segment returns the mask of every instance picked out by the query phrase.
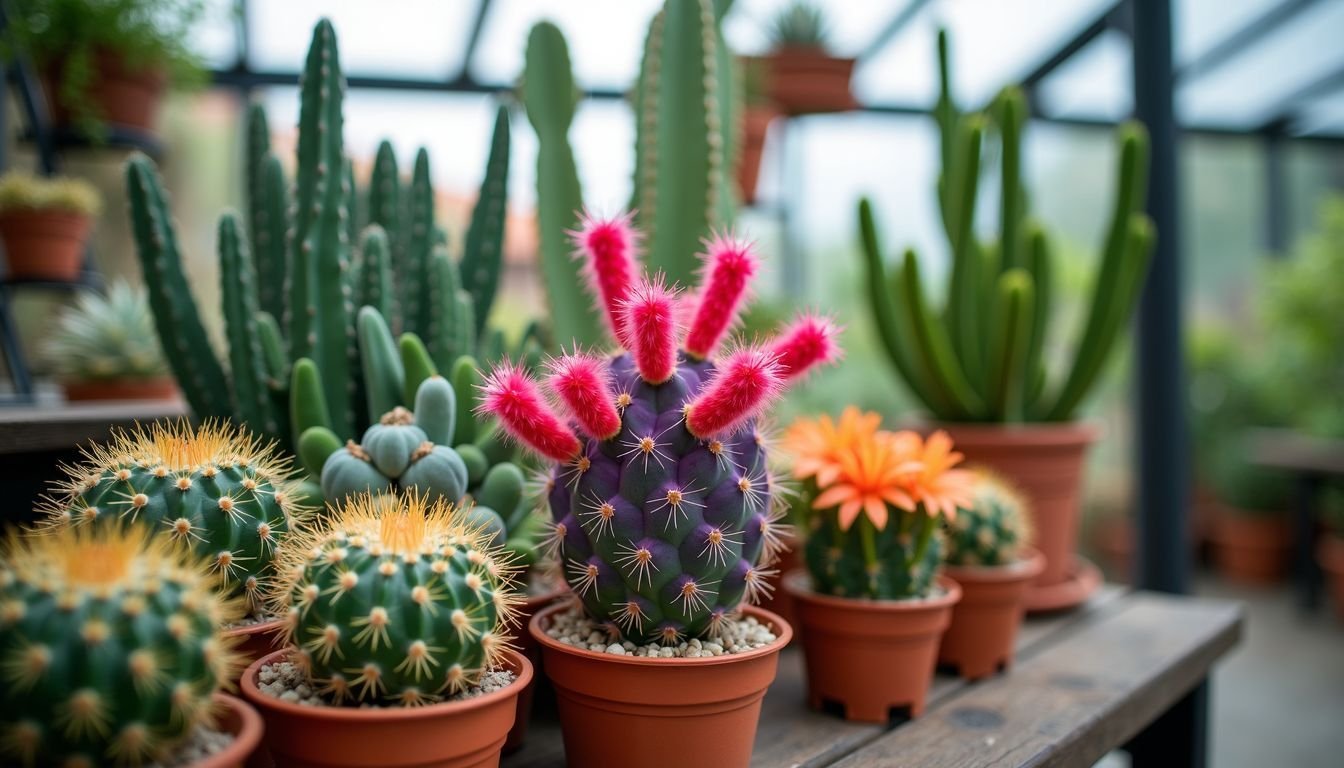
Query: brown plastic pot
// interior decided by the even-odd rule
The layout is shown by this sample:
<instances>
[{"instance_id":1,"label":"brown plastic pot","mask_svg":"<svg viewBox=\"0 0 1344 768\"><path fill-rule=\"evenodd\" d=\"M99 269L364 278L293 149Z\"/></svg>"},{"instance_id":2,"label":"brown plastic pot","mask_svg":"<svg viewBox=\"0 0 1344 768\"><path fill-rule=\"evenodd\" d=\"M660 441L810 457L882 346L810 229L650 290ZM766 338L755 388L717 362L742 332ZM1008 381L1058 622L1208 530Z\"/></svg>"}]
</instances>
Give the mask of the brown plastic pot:
<instances>
[{"instance_id":1,"label":"brown plastic pot","mask_svg":"<svg viewBox=\"0 0 1344 768\"><path fill-rule=\"evenodd\" d=\"M66 400L71 402L92 401L159 400L176 398L178 391L176 381L172 376L160 376L149 378L134 378L87 380L72 380L61 382Z\"/></svg>"},{"instance_id":2,"label":"brown plastic pot","mask_svg":"<svg viewBox=\"0 0 1344 768\"><path fill-rule=\"evenodd\" d=\"M266 743L277 767L290 768L365 768L372 765L388 768L493 768L499 765L500 752L516 713L516 698L532 679L532 665L517 651L505 650L503 664L517 676L509 687L464 700L443 702L422 707L374 707L360 708L300 706L263 694L256 683L262 666L283 660L289 651L281 650L253 662L241 676L242 696L259 710L266 723Z\"/></svg>"},{"instance_id":3,"label":"brown plastic pot","mask_svg":"<svg viewBox=\"0 0 1344 768\"><path fill-rule=\"evenodd\" d=\"M856 59L832 57L823 50L815 47L783 47L764 58L767 63L767 92L771 101L785 114L798 115L855 110L859 106L850 89L850 83Z\"/></svg>"},{"instance_id":4,"label":"brown plastic pot","mask_svg":"<svg viewBox=\"0 0 1344 768\"><path fill-rule=\"evenodd\" d=\"M951 622L943 636L939 648L938 663L954 667L962 677L973 680L992 675L1001 668L1007 668L1013 661L1016 639L1025 611L1025 595L1030 582L1044 569L1045 559L1037 549L1027 549L1023 558L1012 564L997 567L945 566L944 573L961 587L962 597L953 609Z\"/></svg>"},{"instance_id":5,"label":"brown plastic pot","mask_svg":"<svg viewBox=\"0 0 1344 768\"><path fill-rule=\"evenodd\" d=\"M743 110L741 151L738 162L737 175L740 196L743 203L749 205L755 202L758 180L769 124L778 114L777 110L769 106L756 105L747 107Z\"/></svg>"},{"instance_id":6,"label":"brown plastic pot","mask_svg":"<svg viewBox=\"0 0 1344 768\"><path fill-rule=\"evenodd\" d=\"M569 603L549 607L533 617L528 629L542 647L546 673L556 689L567 762L574 766L619 766L623 768L684 768L688 766L741 767L749 766L763 696L776 675L779 652L787 643L793 631L779 616L756 607L743 607L743 614L772 627L779 640L771 645L743 653L699 658L648 658L595 652L561 643L545 634L554 613L572 608Z\"/></svg>"},{"instance_id":7,"label":"brown plastic pot","mask_svg":"<svg viewBox=\"0 0 1344 768\"><path fill-rule=\"evenodd\" d=\"M245 702L233 696L217 693L213 697L219 711L216 723L217 729L234 737L228 746L202 760L190 764L190 768L242 768L260 748L264 729L263 721L259 714Z\"/></svg>"},{"instance_id":8,"label":"brown plastic pot","mask_svg":"<svg viewBox=\"0 0 1344 768\"><path fill-rule=\"evenodd\" d=\"M85 214L61 210L16 209L0 214L0 236L4 243L8 277L15 279L28 279L73 282L79 278L85 246L92 226L92 219Z\"/></svg>"},{"instance_id":9,"label":"brown plastic pot","mask_svg":"<svg viewBox=\"0 0 1344 768\"><path fill-rule=\"evenodd\" d=\"M1344 537L1331 534L1322 537L1317 549L1317 560L1325 576L1335 612L1340 619L1344 621Z\"/></svg>"},{"instance_id":10,"label":"brown plastic pot","mask_svg":"<svg viewBox=\"0 0 1344 768\"><path fill-rule=\"evenodd\" d=\"M236 627L223 630L220 634L225 638L239 638L234 648L244 665L250 665L257 660L284 649L285 623L284 619L276 619L267 622Z\"/></svg>"},{"instance_id":11,"label":"brown plastic pot","mask_svg":"<svg viewBox=\"0 0 1344 768\"><path fill-rule=\"evenodd\" d=\"M134 71L126 65L124 57L112 51L100 50L94 54L93 79L85 95L95 116L104 123L148 134L154 134L160 105L168 83L166 71L160 66ZM53 123L68 128L74 121L72 112L59 92L63 74L58 63L47 71L45 85Z\"/></svg>"},{"instance_id":12,"label":"brown plastic pot","mask_svg":"<svg viewBox=\"0 0 1344 768\"><path fill-rule=\"evenodd\" d=\"M1255 586L1275 585L1284 578L1291 544L1288 521L1279 515L1224 508L1213 529L1212 538L1214 559L1222 576L1231 582Z\"/></svg>"},{"instance_id":13,"label":"brown plastic pot","mask_svg":"<svg viewBox=\"0 0 1344 768\"><path fill-rule=\"evenodd\" d=\"M963 595L957 583L941 575L936 582L943 592L935 597L918 600L880 600L836 597L812 592L806 571L795 571L784 578L784 587L794 597L806 663L809 707L820 711L828 702L841 705L846 720L886 724L890 722L892 709L907 709L911 718L922 714L935 670L940 639L951 620L953 607Z\"/></svg>"},{"instance_id":14,"label":"brown plastic pot","mask_svg":"<svg viewBox=\"0 0 1344 768\"><path fill-rule=\"evenodd\" d=\"M534 674L533 679L518 696L516 716L503 748L503 753L508 754L517 750L523 745L532 709L532 704L537 687L541 681L541 650L539 645L527 631L522 631L516 641L519 652L523 654L533 666ZM540 595L529 597L523 603L519 612L519 627L526 627L533 616L568 593L570 588L561 580L561 586L549 592Z\"/></svg>"}]
</instances>

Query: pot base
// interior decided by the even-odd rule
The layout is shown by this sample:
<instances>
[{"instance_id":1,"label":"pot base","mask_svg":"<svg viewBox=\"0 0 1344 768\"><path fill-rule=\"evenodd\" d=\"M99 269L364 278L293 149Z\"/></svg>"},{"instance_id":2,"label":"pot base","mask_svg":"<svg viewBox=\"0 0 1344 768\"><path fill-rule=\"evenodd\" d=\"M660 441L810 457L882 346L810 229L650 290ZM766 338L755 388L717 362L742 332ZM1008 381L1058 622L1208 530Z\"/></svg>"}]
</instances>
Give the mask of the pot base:
<instances>
[{"instance_id":1,"label":"pot base","mask_svg":"<svg viewBox=\"0 0 1344 768\"><path fill-rule=\"evenodd\" d=\"M1025 607L1028 613L1044 613L1072 609L1084 603L1101 585L1103 581L1101 572L1095 564L1081 555L1074 555L1074 559L1067 571L1065 581L1049 585L1033 584L1028 589L1025 600Z\"/></svg>"}]
</instances>

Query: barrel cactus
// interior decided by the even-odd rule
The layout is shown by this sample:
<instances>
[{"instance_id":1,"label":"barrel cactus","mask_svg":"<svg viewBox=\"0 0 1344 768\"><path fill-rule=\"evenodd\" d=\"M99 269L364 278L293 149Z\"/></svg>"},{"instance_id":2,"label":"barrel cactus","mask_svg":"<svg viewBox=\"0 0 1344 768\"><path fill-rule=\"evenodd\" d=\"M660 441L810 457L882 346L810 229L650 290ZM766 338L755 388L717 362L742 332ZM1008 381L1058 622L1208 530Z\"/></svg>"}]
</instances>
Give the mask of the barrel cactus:
<instances>
[{"instance_id":1,"label":"barrel cactus","mask_svg":"<svg viewBox=\"0 0 1344 768\"><path fill-rule=\"evenodd\" d=\"M198 724L210 721L213 693L238 670L237 658L216 628L239 617L239 601L219 595L209 562L141 528L67 528L41 536L11 537L0 548L0 678L5 683L0 698L0 754L5 765L138 765L162 758Z\"/></svg>"},{"instance_id":2,"label":"barrel cactus","mask_svg":"<svg viewBox=\"0 0 1344 768\"><path fill-rule=\"evenodd\" d=\"M506 629L514 616L513 566L485 542L481 530L449 503L413 492L354 496L328 520L295 536L282 550L284 580L274 594L273 610L288 617L289 645L295 649L316 688L331 700L412 706L428 704L477 684L483 672L497 665L508 640Z\"/></svg>"},{"instance_id":3,"label":"barrel cactus","mask_svg":"<svg viewBox=\"0 0 1344 768\"><path fill-rule=\"evenodd\" d=\"M547 402L537 381L518 365L498 365L485 381L479 412L497 416L505 431L552 462L546 492L553 523L549 538L570 585L592 618L607 623L630 641L671 643L710 632L745 599L753 600L769 589L768 568L780 540L774 482L766 463L765 441L756 420L791 381L838 355L835 326L821 317L803 317L777 339L714 357L743 303L758 263L750 246L725 235L707 243L701 288L692 307L658 278L638 277L634 249L635 234L625 216L603 221L588 216L574 237L585 262L585 275L615 340L626 349L607 359L576 351L548 361L547 385L568 414L566 420ZM684 333L679 320L684 311L690 322Z\"/></svg>"},{"instance_id":4,"label":"barrel cactus","mask_svg":"<svg viewBox=\"0 0 1344 768\"><path fill-rule=\"evenodd\" d=\"M947 542L946 562L950 565L977 566L998 566L1011 564L1019 558L1021 548L1030 540L1030 524L1022 495L1003 479L986 470L977 470L974 475L971 502L959 510L946 526Z\"/></svg>"},{"instance_id":5,"label":"barrel cactus","mask_svg":"<svg viewBox=\"0 0 1344 768\"><path fill-rule=\"evenodd\" d=\"M207 558L231 595L242 596L250 614L260 611L265 583L272 576L275 548L305 510L296 500L298 491L288 459L277 455L273 444L262 442L242 428L210 421L198 426L176 420L128 430L113 429L111 442L85 449L82 461L66 469L66 476L48 502L47 525L55 527L141 524L192 549L200 556Z\"/></svg>"}]
</instances>

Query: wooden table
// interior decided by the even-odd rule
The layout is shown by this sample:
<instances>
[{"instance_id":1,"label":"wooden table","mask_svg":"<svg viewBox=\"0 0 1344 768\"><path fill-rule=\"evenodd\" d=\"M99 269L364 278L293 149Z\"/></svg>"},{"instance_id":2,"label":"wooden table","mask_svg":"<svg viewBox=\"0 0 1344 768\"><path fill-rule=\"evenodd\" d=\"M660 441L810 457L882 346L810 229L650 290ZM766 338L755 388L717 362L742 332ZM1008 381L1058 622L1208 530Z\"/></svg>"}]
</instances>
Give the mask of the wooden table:
<instances>
[{"instance_id":1,"label":"wooden table","mask_svg":"<svg viewBox=\"0 0 1344 768\"><path fill-rule=\"evenodd\" d=\"M1185 757L1201 753L1201 725L1184 706L1208 676L1215 661L1239 642L1243 619L1240 604L1128 591L1108 584L1085 606L1067 613L1027 620L1019 639L1017 664L1009 673L972 684L942 674L935 679L925 716L892 728L848 722L806 709L802 651L795 647L783 651L777 678L764 700L753 762L755 766L874 768L881 766L1089 766L1112 749L1132 745L1135 766L1191 764ZM503 760L503 768L564 766L563 743L554 710L543 704L534 714L524 748Z\"/></svg>"}]
</instances>

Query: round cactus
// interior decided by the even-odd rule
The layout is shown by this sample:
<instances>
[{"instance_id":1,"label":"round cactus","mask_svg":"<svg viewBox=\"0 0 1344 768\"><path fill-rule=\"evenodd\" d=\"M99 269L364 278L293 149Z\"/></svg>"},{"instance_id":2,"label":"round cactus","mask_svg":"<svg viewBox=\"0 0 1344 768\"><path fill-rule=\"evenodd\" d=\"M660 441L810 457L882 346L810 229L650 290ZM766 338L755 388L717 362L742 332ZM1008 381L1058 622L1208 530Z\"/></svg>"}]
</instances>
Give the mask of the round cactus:
<instances>
[{"instance_id":1,"label":"round cactus","mask_svg":"<svg viewBox=\"0 0 1344 768\"><path fill-rule=\"evenodd\" d=\"M291 539L282 553L285 579L274 595L273 609L288 616L289 644L295 648L317 688L334 701L370 701L376 704L424 705L477 684L483 671L495 665L508 641L505 631L514 614L513 566L485 543L481 531L448 503L412 492L353 496L333 517Z\"/></svg>"},{"instance_id":2,"label":"round cactus","mask_svg":"<svg viewBox=\"0 0 1344 768\"><path fill-rule=\"evenodd\" d=\"M182 420L128 431L114 430L111 442L84 450L84 461L66 469L67 476L48 505L48 526L123 525L142 524L195 550L197 554L208 559L227 585L230 594L245 596L249 613L259 610L265 583L271 575L275 548L305 510L298 504L299 490L288 460L276 456L273 444L262 444L244 429L210 421L196 428Z\"/></svg>"},{"instance_id":3,"label":"round cactus","mask_svg":"<svg viewBox=\"0 0 1344 768\"><path fill-rule=\"evenodd\" d=\"M1011 564L1019 558L1021 547L1027 544L1030 538L1030 523L1026 513L1024 498L1008 482L986 470L977 470L973 482L973 503L959 510L955 518L948 521L946 530L948 543L946 561L949 565L996 566Z\"/></svg>"},{"instance_id":4,"label":"round cactus","mask_svg":"<svg viewBox=\"0 0 1344 768\"><path fill-rule=\"evenodd\" d=\"M586 275L616 339L630 351L605 359L577 352L549 361L548 386L567 411L568 421L555 412L524 369L508 364L496 368L485 382L480 412L497 416L504 429L529 448L553 461L546 492L552 518L551 543L568 581L590 615L634 642L674 642L708 633L744 599L754 600L769 589L767 568L780 539L773 483L756 419L793 378L836 356L833 325L821 318L805 317L777 340L712 359L740 309L758 262L749 246L724 236L708 244L703 283L684 335L679 323L681 298L658 279L637 279L628 216L602 222L589 218L575 239L587 262Z\"/></svg>"},{"instance_id":5,"label":"round cactus","mask_svg":"<svg viewBox=\"0 0 1344 768\"><path fill-rule=\"evenodd\" d=\"M39 536L9 538L0 550L0 676L5 684L0 697L0 751L5 765L137 765L161 758L197 724L210 721L213 693L237 671L237 658L216 628L239 617L240 601L219 596L209 562L142 529L108 526L96 528L67 528Z\"/></svg>"}]
</instances>

